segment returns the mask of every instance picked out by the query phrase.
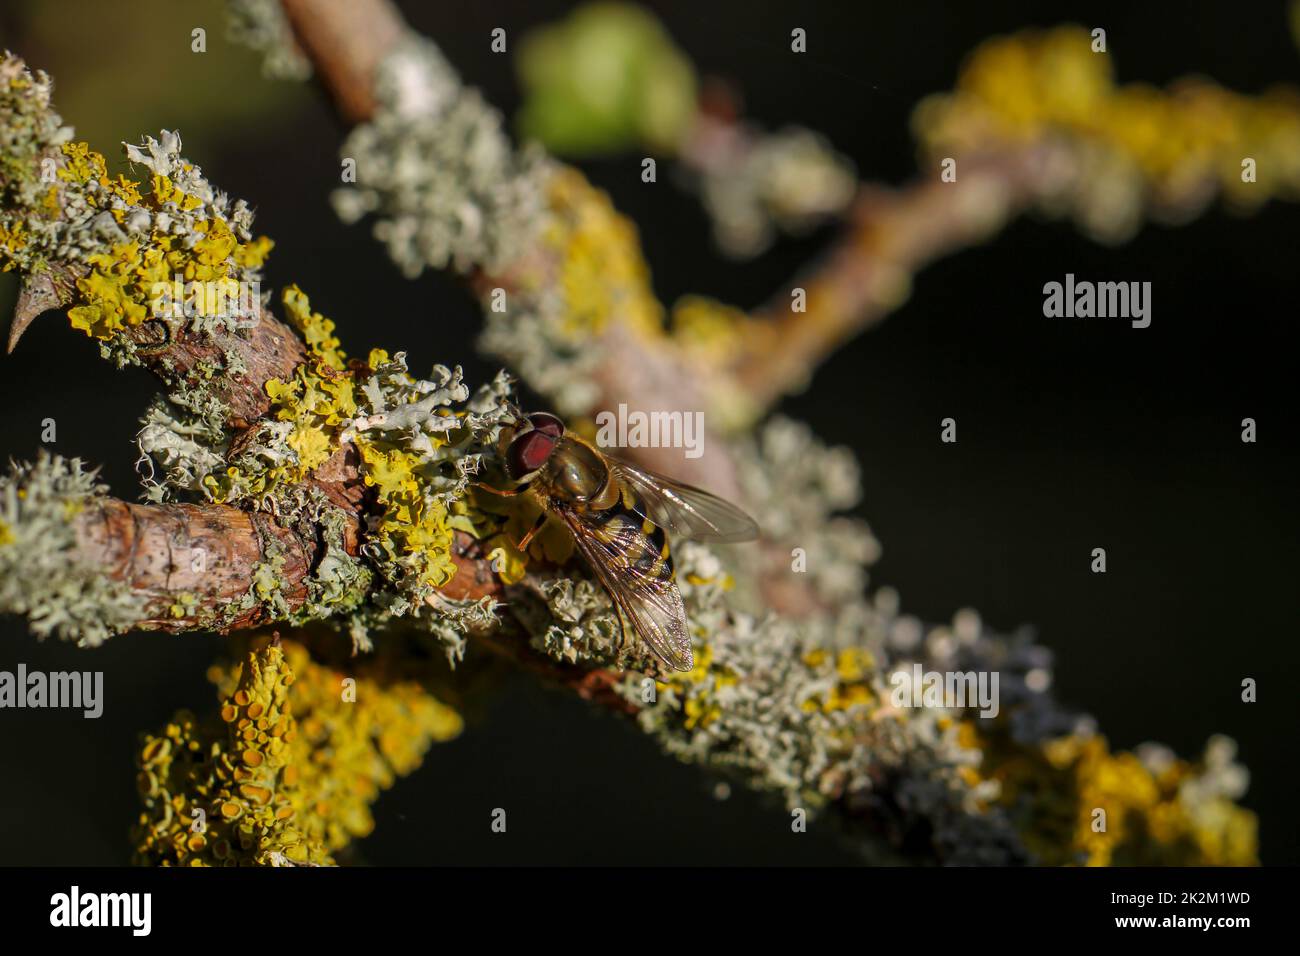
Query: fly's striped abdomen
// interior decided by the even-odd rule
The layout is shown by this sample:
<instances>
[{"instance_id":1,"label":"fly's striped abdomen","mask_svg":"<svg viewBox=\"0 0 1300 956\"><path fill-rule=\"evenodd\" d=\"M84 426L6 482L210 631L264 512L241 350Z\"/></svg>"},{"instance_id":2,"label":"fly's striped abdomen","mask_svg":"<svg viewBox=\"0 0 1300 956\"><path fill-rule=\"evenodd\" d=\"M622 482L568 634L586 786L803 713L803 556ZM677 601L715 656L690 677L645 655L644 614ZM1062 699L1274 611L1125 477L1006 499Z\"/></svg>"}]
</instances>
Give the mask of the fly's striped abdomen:
<instances>
[{"instance_id":1,"label":"fly's striped abdomen","mask_svg":"<svg viewBox=\"0 0 1300 956\"><path fill-rule=\"evenodd\" d=\"M667 539L662 529L628 509L621 502L610 508L587 513L597 537L614 548L618 556L614 563L645 578L658 579L668 582L674 580L674 568Z\"/></svg>"}]
</instances>

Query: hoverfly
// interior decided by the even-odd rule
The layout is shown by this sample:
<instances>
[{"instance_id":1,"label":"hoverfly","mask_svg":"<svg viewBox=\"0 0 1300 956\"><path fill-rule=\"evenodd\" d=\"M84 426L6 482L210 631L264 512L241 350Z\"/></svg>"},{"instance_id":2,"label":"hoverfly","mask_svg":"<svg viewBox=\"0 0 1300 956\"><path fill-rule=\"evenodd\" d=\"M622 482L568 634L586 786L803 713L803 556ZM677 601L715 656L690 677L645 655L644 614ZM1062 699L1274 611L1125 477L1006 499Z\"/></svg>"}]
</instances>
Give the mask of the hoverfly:
<instances>
[{"instance_id":1,"label":"hoverfly","mask_svg":"<svg viewBox=\"0 0 1300 956\"><path fill-rule=\"evenodd\" d=\"M755 522L740 509L707 492L605 455L590 443L567 432L560 419L547 413L517 414L518 424L502 433L500 448L507 476L515 485L511 491L483 486L498 496L526 495L541 508L540 516L517 546L522 552L551 516L565 522L578 549L612 599L621 622L630 620L637 634L668 667L687 672L693 667L691 640L665 531L680 538L729 542L749 541L759 534Z\"/></svg>"}]
</instances>

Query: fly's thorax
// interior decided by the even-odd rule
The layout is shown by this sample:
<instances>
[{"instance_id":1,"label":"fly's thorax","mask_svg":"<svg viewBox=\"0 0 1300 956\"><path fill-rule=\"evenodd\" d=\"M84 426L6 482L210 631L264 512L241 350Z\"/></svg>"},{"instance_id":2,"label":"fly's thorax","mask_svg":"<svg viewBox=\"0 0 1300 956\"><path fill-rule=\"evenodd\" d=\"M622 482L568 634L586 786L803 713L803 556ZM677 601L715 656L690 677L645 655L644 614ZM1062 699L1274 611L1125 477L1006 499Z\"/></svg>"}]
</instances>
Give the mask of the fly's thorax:
<instances>
[{"instance_id":1,"label":"fly's thorax","mask_svg":"<svg viewBox=\"0 0 1300 956\"><path fill-rule=\"evenodd\" d=\"M553 495L575 502L594 503L603 497L603 493L611 483L608 465L602 455L583 443L565 436L559 440L544 469L546 480Z\"/></svg>"}]
</instances>

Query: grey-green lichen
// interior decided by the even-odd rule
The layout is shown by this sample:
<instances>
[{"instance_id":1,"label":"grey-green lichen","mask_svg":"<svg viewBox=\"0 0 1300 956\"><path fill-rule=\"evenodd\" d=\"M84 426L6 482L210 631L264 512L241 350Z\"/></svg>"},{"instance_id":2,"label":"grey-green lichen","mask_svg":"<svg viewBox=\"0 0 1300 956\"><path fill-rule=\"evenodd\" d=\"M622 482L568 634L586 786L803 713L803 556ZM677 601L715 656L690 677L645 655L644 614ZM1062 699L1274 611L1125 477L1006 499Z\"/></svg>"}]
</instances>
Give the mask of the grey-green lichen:
<instances>
[{"instance_id":1,"label":"grey-green lichen","mask_svg":"<svg viewBox=\"0 0 1300 956\"><path fill-rule=\"evenodd\" d=\"M42 452L34 463L12 464L9 474L0 479L0 611L25 615L33 632L42 637L52 634L83 646L94 646L132 626L144 616L146 601L124 584L106 578L101 568L81 563L75 556L77 538L73 521L105 491L76 459L69 460Z\"/></svg>"},{"instance_id":2,"label":"grey-green lichen","mask_svg":"<svg viewBox=\"0 0 1300 956\"><path fill-rule=\"evenodd\" d=\"M843 211L857 191L857 180L852 164L818 135L804 128L789 128L773 133L754 131L735 137L738 148L700 157L695 179L704 206L713 221L715 241L724 253L734 258L752 258L767 249L781 233L800 235L827 218Z\"/></svg>"},{"instance_id":3,"label":"grey-green lichen","mask_svg":"<svg viewBox=\"0 0 1300 956\"><path fill-rule=\"evenodd\" d=\"M71 140L72 130L64 125L51 105L52 81L43 71L30 72L21 60L6 53L0 61L0 133L0 197L6 210L36 210L46 201L51 183L48 176L43 177L41 161L50 151ZM41 223L36 220L6 215L0 219L0 236L11 255L28 248ZM33 256L24 260L29 265L39 264Z\"/></svg>"},{"instance_id":4,"label":"grey-green lichen","mask_svg":"<svg viewBox=\"0 0 1300 956\"><path fill-rule=\"evenodd\" d=\"M750 787L779 794L789 809L801 808L812 816L833 801L846 808L876 803L875 813L905 831L928 826L933 832L934 852L950 862L1016 862L1025 856L1007 819L997 811L983 812L980 803L989 789L970 785L961 772L979 756L960 745L954 725L943 727L940 716L932 711L882 720L890 662L880 649L891 622L878 609L863 602L801 620L735 611L729 607L722 564L707 549L686 543L678 552L679 578L692 623L705 638L694 672L670 679L652 704L644 704L644 686L635 679L623 685L629 700L643 702L638 720L671 754L741 779ZM875 792L883 780L891 781L887 792Z\"/></svg>"},{"instance_id":5,"label":"grey-green lichen","mask_svg":"<svg viewBox=\"0 0 1300 956\"><path fill-rule=\"evenodd\" d=\"M290 608L282 592L283 572L287 556L282 549L272 542L268 542L264 545L262 558L253 569L248 596L249 606L260 604L266 606L270 611L272 620L284 620L289 616Z\"/></svg>"},{"instance_id":6,"label":"grey-green lichen","mask_svg":"<svg viewBox=\"0 0 1300 956\"><path fill-rule=\"evenodd\" d=\"M863 521L843 514L860 503L862 475L850 450L822 445L806 425L778 416L764 423L752 439L736 440L733 448L743 495L754 513L762 516L764 540L769 543L774 569L783 574L797 574L826 606L840 606L862 598L868 582L866 569L880 557L880 544Z\"/></svg>"},{"instance_id":7,"label":"grey-green lichen","mask_svg":"<svg viewBox=\"0 0 1300 956\"><path fill-rule=\"evenodd\" d=\"M225 430L199 417L184 415L172 404L159 396L153 401L143 417L136 439L141 454L137 464L147 498L157 503L181 491L194 492L199 491L201 478L224 464Z\"/></svg>"},{"instance_id":8,"label":"grey-green lichen","mask_svg":"<svg viewBox=\"0 0 1300 956\"><path fill-rule=\"evenodd\" d=\"M309 79L312 74L311 62L304 56L294 40L291 27L278 0L231 0L227 3L228 21L228 34L230 39L260 53L263 58L263 74L270 78L301 81Z\"/></svg>"},{"instance_id":9,"label":"grey-green lichen","mask_svg":"<svg viewBox=\"0 0 1300 956\"><path fill-rule=\"evenodd\" d=\"M405 274L414 278L429 266L467 271L476 265L492 269L513 260L529 244L537 225L542 164L532 151L516 152L502 128L502 118L474 89L465 87L434 44L412 37L387 57L377 72L374 89L377 107L374 117L352 130L341 149L342 158L355 164L356 181L334 192L333 205L345 222L353 222L368 214L375 215L374 233Z\"/></svg>"},{"instance_id":10,"label":"grey-green lichen","mask_svg":"<svg viewBox=\"0 0 1300 956\"><path fill-rule=\"evenodd\" d=\"M428 609L421 608L418 624L436 640L446 656L449 664L453 666L465 656L469 637L497 629L502 624L498 614L499 604L494 598L486 597L475 600L449 598L441 594L436 594L427 601ZM371 622L386 623L390 616L383 612L371 618ZM354 615L354 621L366 625L366 618ZM354 626L353 635L354 647L358 644L357 630Z\"/></svg>"},{"instance_id":11,"label":"grey-green lichen","mask_svg":"<svg viewBox=\"0 0 1300 956\"><path fill-rule=\"evenodd\" d=\"M295 619L303 622L352 613L363 604L372 589L374 572L363 560L348 553L344 542L346 519L344 513L338 508L322 504L316 512L315 524L325 545L324 552L307 580L308 593L305 601L296 613Z\"/></svg>"},{"instance_id":12,"label":"grey-green lichen","mask_svg":"<svg viewBox=\"0 0 1300 956\"><path fill-rule=\"evenodd\" d=\"M561 575L543 576L529 575L514 591L520 599L513 604L515 614L530 632L532 646L556 660L573 664L624 666L645 670L652 667L650 655L634 642L623 642L619 621L606 592L593 579Z\"/></svg>"}]
</instances>

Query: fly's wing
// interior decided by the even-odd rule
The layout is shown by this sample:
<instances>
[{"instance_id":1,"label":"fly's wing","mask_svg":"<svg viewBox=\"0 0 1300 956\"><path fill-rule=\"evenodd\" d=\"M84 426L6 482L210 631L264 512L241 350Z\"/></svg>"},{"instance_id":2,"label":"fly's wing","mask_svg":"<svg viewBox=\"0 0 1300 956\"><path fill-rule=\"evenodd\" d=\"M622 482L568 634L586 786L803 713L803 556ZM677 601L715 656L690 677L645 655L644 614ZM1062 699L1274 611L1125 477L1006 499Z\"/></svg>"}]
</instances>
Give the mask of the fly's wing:
<instances>
[{"instance_id":1,"label":"fly's wing","mask_svg":"<svg viewBox=\"0 0 1300 956\"><path fill-rule=\"evenodd\" d=\"M665 476L643 470L621 460L613 460L613 476L632 494L626 503L632 510L655 523L675 538L730 543L748 541L757 537L759 530L753 519L739 508L704 490L678 482Z\"/></svg>"},{"instance_id":2,"label":"fly's wing","mask_svg":"<svg viewBox=\"0 0 1300 956\"><path fill-rule=\"evenodd\" d=\"M639 526L640 522L623 522L613 531L592 521L589 515L565 510L562 514L572 533L579 550L613 600L617 608L632 624L638 636L670 667L679 671L690 671L694 665L691 644L683 601L671 574L652 574L641 571L630 561L650 546Z\"/></svg>"}]
</instances>

